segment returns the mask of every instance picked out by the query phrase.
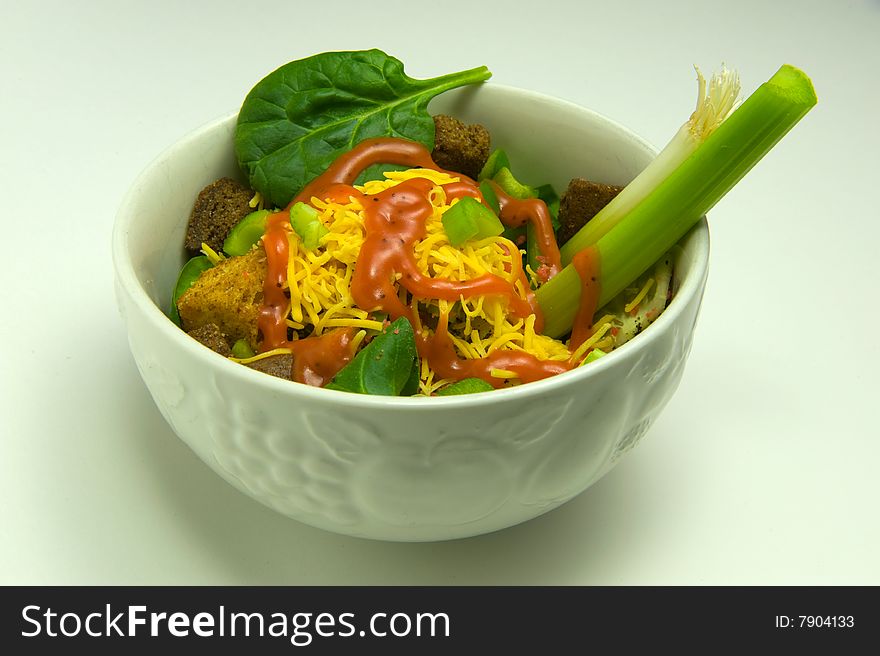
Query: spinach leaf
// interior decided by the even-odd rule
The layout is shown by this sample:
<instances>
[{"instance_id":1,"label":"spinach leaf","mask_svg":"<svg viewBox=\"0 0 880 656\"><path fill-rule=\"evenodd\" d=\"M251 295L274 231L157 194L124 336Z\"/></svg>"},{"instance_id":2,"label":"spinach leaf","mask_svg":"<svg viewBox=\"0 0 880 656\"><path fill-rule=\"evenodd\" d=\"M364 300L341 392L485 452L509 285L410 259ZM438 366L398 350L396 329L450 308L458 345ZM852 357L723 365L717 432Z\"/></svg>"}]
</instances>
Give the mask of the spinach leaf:
<instances>
[{"instance_id":1,"label":"spinach leaf","mask_svg":"<svg viewBox=\"0 0 880 656\"><path fill-rule=\"evenodd\" d=\"M420 363L418 357L414 357L413 360L411 370L407 380L400 392L400 396L412 396L418 393L420 380Z\"/></svg>"},{"instance_id":2,"label":"spinach leaf","mask_svg":"<svg viewBox=\"0 0 880 656\"><path fill-rule=\"evenodd\" d=\"M411 394L417 391L418 379L417 351L412 326L404 316L394 321L384 331L378 335L349 362L326 387L332 389L367 394L393 396L401 395L405 391ZM415 390L412 389L414 371L416 376L415 381Z\"/></svg>"},{"instance_id":3,"label":"spinach leaf","mask_svg":"<svg viewBox=\"0 0 880 656\"><path fill-rule=\"evenodd\" d=\"M327 52L288 63L267 76L252 89L242 105L235 132L235 153L252 186L272 205L283 208L310 181L323 172L335 159L365 138L386 136L401 137L420 142L429 149L433 149L434 123L425 108L432 97L446 90L488 79L492 73L482 67L425 80L416 80L406 75L399 60L375 49L364 51Z\"/></svg>"},{"instance_id":4,"label":"spinach leaf","mask_svg":"<svg viewBox=\"0 0 880 656\"><path fill-rule=\"evenodd\" d=\"M202 273L213 266L209 259L205 255L200 255L192 258L186 262L179 273L178 278L173 291L168 316L180 327L181 321L177 304L180 298L196 281Z\"/></svg>"},{"instance_id":5,"label":"spinach leaf","mask_svg":"<svg viewBox=\"0 0 880 656\"><path fill-rule=\"evenodd\" d=\"M494 390L494 386L479 378L466 378L449 385L437 392L437 396L447 396L475 393Z\"/></svg>"}]
</instances>

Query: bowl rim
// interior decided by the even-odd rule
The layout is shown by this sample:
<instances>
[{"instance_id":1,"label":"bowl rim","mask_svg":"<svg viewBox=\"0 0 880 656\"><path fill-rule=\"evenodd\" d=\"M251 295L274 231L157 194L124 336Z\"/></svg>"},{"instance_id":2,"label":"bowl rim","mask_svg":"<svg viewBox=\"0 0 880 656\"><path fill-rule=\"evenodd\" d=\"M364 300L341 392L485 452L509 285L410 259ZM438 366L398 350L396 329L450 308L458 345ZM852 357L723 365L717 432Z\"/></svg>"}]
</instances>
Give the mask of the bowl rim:
<instances>
[{"instance_id":1,"label":"bowl rim","mask_svg":"<svg viewBox=\"0 0 880 656\"><path fill-rule=\"evenodd\" d=\"M142 169L124 195L115 216L111 247L116 284L141 311L153 331L190 353L206 367L217 367L227 375L239 377L248 385L261 387L271 395L291 395L307 402L340 403L366 410L385 410L418 411L426 408L441 409L465 409L495 403L506 403L557 393L561 387L581 384L647 349L685 310L691 300L702 293L708 271L710 243L707 216L703 216L679 242L687 240L695 252L688 276L682 281L669 305L651 325L628 342L585 367L581 367L537 381L513 387L470 394L439 397L399 397L359 394L298 384L242 366L205 347L182 331L152 299L138 279L127 245L128 218L135 214L136 199L144 182L152 173L156 166L204 135L224 127L238 116L237 111L208 122L189 132L162 150ZM631 130L603 114L569 101L535 91L502 84L484 83L503 92L527 96L539 101L559 105L583 113L630 138L636 143L656 155L657 149Z\"/></svg>"}]
</instances>

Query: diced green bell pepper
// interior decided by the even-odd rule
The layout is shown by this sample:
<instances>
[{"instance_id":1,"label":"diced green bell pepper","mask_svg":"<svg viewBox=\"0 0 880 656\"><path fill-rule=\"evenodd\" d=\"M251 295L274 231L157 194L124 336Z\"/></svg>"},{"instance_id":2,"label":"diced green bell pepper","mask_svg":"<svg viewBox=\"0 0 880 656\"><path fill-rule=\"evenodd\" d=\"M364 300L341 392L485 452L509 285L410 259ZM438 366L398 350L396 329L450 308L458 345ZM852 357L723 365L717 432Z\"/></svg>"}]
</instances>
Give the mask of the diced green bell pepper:
<instances>
[{"instance_id":1,"label":"diced green bell pepper","mask_svg":"<svg viewBox=\"0 0 880 656\"><path fill-rule=\"evenodd\" d=\"M503 191L514 198L522 200L532 198L536 198L538 194L535 188L520 182L515 178L508 167L503 167L496 172L493 179Z\"/></svg>"},{"instance_id":2,"label":"diced green bell pepper","mask_svg":"<svg viewBox=\"0 0 880 656\"><path fill-rule=\"evenodd\" d=\"M489 209L477 200L467 196L462 198L442 215L441 220L450 242L454 246L459 246L471 239L481 239L502 234L504 227L498 217Z\"/></svg>"},{"instance_id":3,"label":"diced green bell pepper","mask_svg":"<svg viewBox=\"0 0 880 656\"><path fill-rule=\"evenodd\" d=\"M248 214L233 227L223 243L223 251L231 256L238 256L245 255L262 236L265 231L269 210L258 210Z\"/></svg>"},{"instance_id":4,"label":"diced green bell pepper","mask_svg":"<svg viewBox=\"0 0 880 656\"><path fill-rule=\"evenodd\" d=\"M499 148L492 152L478 175L478 180L493 179L498 170L502 168L509 168L510 164L509 159L505 151Z\"/></svg>"},{"instance_id":5,"label":"diced green bell pepper","mask_svg":"<svg viewBox=\"0 0 880 656\"><path fill-rule=\"evenodd\" d=\"M256 354L246 339L240 339L235 342L231 348L233 354L236 358L243 359L252 357Z\"/></svg>"},{"instance_id":6,"label":"diced green bell pepper","mask_svg":"<svg viewBox=\"0 0 880 656\"><path fill-rule=\"evenodd\" d=\"M608 354L607 353L597 348L593 348L584 359L582 363L589 363L594 361Z\"/></svg>"},{"instance_id":7,"label":"diced green bell pepper","mask_svg":"<svg viewBox=\"0 0 880 656\"><path fill-rule=\"evenodd\" d=\"M320 244L320 239L330 231L320 221L318 211L313 207L303 202L298 202L290 209L290 218L291 224L294 230L301 238L306 249L313 250L317 248Z\"/></svg>"}]
</instances>

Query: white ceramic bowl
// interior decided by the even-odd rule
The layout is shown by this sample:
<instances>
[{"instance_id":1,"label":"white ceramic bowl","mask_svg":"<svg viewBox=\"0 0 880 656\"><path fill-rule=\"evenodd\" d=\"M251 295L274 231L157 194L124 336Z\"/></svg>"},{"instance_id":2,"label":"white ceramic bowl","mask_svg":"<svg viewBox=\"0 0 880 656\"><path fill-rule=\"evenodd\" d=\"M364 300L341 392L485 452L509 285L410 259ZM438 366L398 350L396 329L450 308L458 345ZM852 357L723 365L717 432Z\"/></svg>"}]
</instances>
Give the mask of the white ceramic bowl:
<instances>
[{"instance_id":1,"label":"white ceramic bowl","mask_svg":"<svg viewBox=\"0 0 880 656\"><path fill-rule=\"evenodd\" d=\"M169 148L143 172L125 198L115 224L113 247L117 296L137 366L157 406L177 435L210 467L236 488L283 514L316 527L350 535L401 541L441 540L481 534L517 524L551 510L580 493L606 473L643 436L678 386L689 350L707 274L709 243L705 219L682 240L683 252L676 263L677 293L667 310L643 333L595 363L536 383L481 394L438 398L393 398L364 396L314 388L278 379L228 361L182 333L163 313L183 258L182 239L195 196L208 183L224 175L239 176L232 149L234 115L201 128ZM429 109L487 125L496 145L505 147L523 180L552 183L562 191L571 177L579 176L609 183L625 184L655 155L651 147L623 127L586 109L536 93L490 84L438 96Z\"/></svg>"}]
</instances>

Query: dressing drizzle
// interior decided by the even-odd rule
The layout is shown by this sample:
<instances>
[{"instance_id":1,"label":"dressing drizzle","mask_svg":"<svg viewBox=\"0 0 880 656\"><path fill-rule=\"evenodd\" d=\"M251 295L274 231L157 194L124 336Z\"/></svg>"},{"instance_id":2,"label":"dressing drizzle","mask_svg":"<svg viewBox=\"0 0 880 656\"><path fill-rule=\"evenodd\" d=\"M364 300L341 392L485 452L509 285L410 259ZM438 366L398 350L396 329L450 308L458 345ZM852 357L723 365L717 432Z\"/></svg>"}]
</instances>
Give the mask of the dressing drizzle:
<instances>
[{"instance_id":1,"label":"dressing drizzle","mask_svg":"<svg viewBox=\"0 0 880 656\"><path fill-rule=\"evenodd\" d=\"M309 202L312 197L338 202L358 201L364 208L365 237L351 283L351 294L357 306L365 310L386 312L392 320L404 316L414 323L416 299L439 299L451 302L483 295L505 296L512 315L524 319L534 313L536 332L542 331L543 315L531 290L519 257L513 257L513 280L519 280L527 295L524 299L511 281L489 272L464 282L422 275L413 252L415 244L426 237L426 221L434 211L428 195L436 183L422 178L412 178L371 196L352 187L361 171L374 164L390 164L441 171L460 178L459 182L443 185L448 201L468 195L485 203L476 182L460 174L445 171L434 163L427 149L415 142L394 138L368 138L337 159L324 173L309 183L284 210L269 215L263 241L268 263L258 327L262 336L261 353L276 348L290 348L294 356L293 379L299 382L323 387L353 356L353 328L342 328L302 339L288 340L287 315L290 303L285 291L289 250L290 209L296 202ZM435 333L415 335L419 354L440 377L458 380L476 376L499 388L505 381L492 373L499 370L512 372L525 383L570 370L575 362L541 360L526 352L498 350L481 359L463 359L457 354L448 331L448 313L441 313ZM552 277L562 268L547 206L538 199L519 200L508 195L493 183L501 207L500 220L509 227L518 227L531 221L543 259ZM410 305L401 301L396 285L404 287L414 299ZM595 311L595 298L591 309L581 304L579 317Z\"/></svg>"}]
</instances>

